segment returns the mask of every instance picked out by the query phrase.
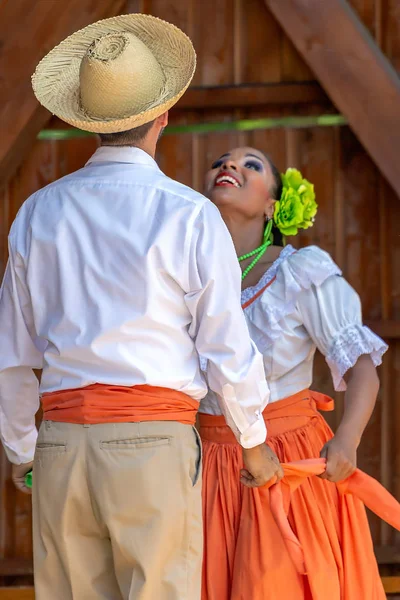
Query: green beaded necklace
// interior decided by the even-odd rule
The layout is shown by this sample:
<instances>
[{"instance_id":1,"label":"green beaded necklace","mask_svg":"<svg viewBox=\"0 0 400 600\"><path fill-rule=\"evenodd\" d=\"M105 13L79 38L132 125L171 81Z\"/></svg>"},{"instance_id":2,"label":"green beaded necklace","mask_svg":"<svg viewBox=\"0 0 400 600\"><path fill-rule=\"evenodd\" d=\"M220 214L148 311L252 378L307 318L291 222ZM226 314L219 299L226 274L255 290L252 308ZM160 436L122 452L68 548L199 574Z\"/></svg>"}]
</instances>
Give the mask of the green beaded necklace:
<instances>
[{"instance_id":1,"label":"green beaded necklace","mask_svg":"<svg viewBox=\"0 0 400 600\"><path fill-rule=\"evenodd\" d=\"M256 256L247 268L243 271L242 276L242 280L246 279L245 278L254 267L264 254L269 246L274 242L271 235L273 223L273 219L270 219L268 222L264 232L263 243L258 247L252 251L243 255L238 258L239 263L253 256Z\"/></svg>"}]
</instances>

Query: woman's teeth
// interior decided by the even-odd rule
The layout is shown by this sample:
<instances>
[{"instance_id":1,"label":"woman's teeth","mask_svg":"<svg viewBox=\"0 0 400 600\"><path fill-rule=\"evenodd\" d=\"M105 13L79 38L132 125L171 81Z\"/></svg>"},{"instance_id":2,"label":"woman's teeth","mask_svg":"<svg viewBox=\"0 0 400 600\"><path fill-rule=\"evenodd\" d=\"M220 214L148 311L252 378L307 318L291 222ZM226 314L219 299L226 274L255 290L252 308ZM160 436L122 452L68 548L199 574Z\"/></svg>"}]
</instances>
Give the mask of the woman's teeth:
<instances>
[{"instance_id":1,"label":"woman's teeth","mask_svg":"<svg viewBox=\"0 0 400 600\"><path fill-rule=\"evenodd\" d=\"M218 177L217 177L215 181L215 185L228 184L232 185L236 187L241 187L238 181L236 180L232 177L226 175L222 175Z\"/></svg>"}]
</instances>

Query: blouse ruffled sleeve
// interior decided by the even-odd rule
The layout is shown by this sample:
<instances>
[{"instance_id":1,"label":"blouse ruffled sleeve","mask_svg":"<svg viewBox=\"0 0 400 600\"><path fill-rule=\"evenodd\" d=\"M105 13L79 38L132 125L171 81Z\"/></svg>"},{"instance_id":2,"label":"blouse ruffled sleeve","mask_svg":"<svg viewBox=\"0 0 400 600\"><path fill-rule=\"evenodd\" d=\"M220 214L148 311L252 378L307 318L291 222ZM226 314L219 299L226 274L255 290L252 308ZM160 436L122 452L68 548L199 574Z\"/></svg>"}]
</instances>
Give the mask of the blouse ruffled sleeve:
<instances>
[{"instance_id":1,"label":"blouse ruffled sleeve","mask_svg":"<svg viewBox=\"0 0 400 600\"><path fill-rule=\"evenodd\" d=\"M389 347L381 339L362 323L361 303L358 295L352 287L340 276L331 276L319 286L313 285L308 289L301 292L297 299L297 309L300 311L304 326L319 350L325 357L326 361L330 368L335 390L340 391L346 390L346 384L343 378L346 372L353 367L361 355L370 355L375 367L382 363L382 356Z\"/></svg>"}]
</instances>

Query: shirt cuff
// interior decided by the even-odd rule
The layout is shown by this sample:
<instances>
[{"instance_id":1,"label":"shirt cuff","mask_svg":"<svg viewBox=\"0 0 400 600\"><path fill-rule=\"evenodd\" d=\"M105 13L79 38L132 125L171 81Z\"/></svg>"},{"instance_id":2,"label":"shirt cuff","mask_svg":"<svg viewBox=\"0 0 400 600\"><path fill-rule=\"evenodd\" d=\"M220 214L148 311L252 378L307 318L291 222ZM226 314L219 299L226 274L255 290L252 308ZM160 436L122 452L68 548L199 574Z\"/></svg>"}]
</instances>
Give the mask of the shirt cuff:
<instances>
[{"instance_id":1,"label":"shirt cuff","mask_svg":"<svg viewBox=\"0 0 400 600\"><path fill-rule=\"evenodd\" d=\"M255 422L244 431L240 436L239 442L242 447L246 449L250 449L262 444L266 442L267 432L265 422L262 416Z\"/></svg>"},{"instance_id":2,"label":"shirt cuff","mask_svg":"<svg viewBox=\"0 0 400 600\"><path fill-rule=\"evenodd\" d=\"M34 457L37 438L38 433L36 427L21 440L13 442L12 445L3 440L3 446L7 457L10 462L17 465L28 463L33 461Z\"/></svg>"}]
</instances>

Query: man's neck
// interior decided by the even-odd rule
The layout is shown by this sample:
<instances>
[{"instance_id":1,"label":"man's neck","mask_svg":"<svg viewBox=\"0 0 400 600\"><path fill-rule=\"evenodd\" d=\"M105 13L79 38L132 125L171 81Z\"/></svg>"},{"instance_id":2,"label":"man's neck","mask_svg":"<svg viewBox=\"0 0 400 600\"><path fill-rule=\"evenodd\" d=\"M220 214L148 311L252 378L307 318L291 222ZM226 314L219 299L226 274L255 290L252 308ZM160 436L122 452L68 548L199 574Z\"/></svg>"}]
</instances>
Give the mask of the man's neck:
<instances>
[{"instance_id":1,"label":"man's neck","mask_svg":"<svg viewBox=\"0 0 400 600\"><path fill-rule=\"evenodd\" d=\"M102 147L106 147L121 148L126 147L133 148L137 148L142 150L152 157L155 160L156 144L151 143L147 143L144 141L143 143L132 145L134 144L102 144Z\"/></svg>"},{"instance_id":2,"label":"man's neck","mask_svg":"<svg viewBox=\"0 0 400 600\"><path fill-rule=\"evenodd\" d=\"M136 145L136 147L142 150L152 157L154 160L155 158L156 148L156 144L157 143L147 139L140 143L141 144Z\"/></svg>"}]
</instances>

